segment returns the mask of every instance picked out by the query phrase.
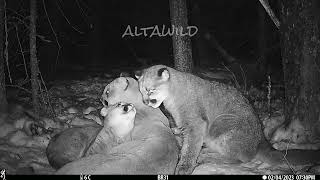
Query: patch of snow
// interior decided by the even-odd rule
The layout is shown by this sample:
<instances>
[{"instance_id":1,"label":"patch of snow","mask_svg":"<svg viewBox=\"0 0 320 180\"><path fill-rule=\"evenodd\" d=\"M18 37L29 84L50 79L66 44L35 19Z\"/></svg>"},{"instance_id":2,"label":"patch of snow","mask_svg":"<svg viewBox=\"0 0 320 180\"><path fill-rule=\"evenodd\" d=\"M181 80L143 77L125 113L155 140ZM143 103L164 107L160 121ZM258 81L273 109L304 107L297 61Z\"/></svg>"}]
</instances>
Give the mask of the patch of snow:
<instances>
[{"instance_id":1,"label":"patch of snow","mask_svg":"<svg viewBox=\"0 0 320 180\"><path fill-rule=\"evenodd\" d=\"M14 125L6 123L2 123L0 126L0 138L2 138L6 136L11 132L15 131L16 129L14 126Z\"/></svg>"},{"instance_id":2,"label":"patch of snow","mask_svg":"<svg viewBox=\"0 0 320 180\"><path fill-rule=\"evenodd\" d=\"M306 130L303 126L299 120L293 120L287 128L283 125L275 131L271 140L271 142L278 142L284 140L288 140L293 143L305 142L307 138L306 137Z\"/></svg>"},{"instance_id":3,"label":"patch of snow","mask_svg":"<svg viewBox=\"0 0 320 180\"><path fill-rule=\"evenodd\" d=\"M25 146L27 143L28 138L29 138L27 134L24 132L20 130L16 131L9 139L9 142L14 145L17 146Z\"/></svg>"},{"instance_id":4,"label":"patch of snow","mask_svg":"<svg viewBox=\"0 0 320 180\"><path fill-rule=\"evenodd\" d=\"M273 147L279 150L294 149L299 149L312 150L316 150L320 149L320 143L294 143L279 141L281 142L277 142L273 144Z\"/></svg>"},{"instance_id":5,"label":"patch of snow","mask_svg":"<svg viewBox=\"0 0 320 180\"><path fill-rule=\"evenodd\" d=\"M93 107L89 106L91 107L86 108L83 112L83 114L87 115L91 113L92 111L96 111L97 109Z\"/></svg>"},{"instance_id":6,"label":"patch of snow","mask_svg":"<svg viewBox=\"0 0 320 180\"><path fill-rule=\"evenodd\" d=\"M41 136L35 136L28 140L26 146L27 147L35 147L46 148L48 145L50 140L50 136L48 135L43 135Z\"/></svg>"},{"instance_id":7,"label":"patch of snow","mask_svg":"<svg viewBox=\"0 0 320 180\"><path fill-rule=\"evenodd\" d=\"M63 115L61 115L57 116L57 119L60 120L64 121L68 119L67 117Z\"/></svg>"},{"instance_id":8,"label":"patch of snow","mask_svg":"<svg viewBox=\"0 0 320 180\"><path fill-rule=\"evenodd\" d=\"M194 175L207 174L207 175L211 174L215 174L234 175L242 175L240 174L247 175L252 175L257 174L257 173L249 169L239 166L239 164L222 164L208 163L204 163L206 164L202 164L196 167L192 174Z\"/></svg>"},{"instance_id":9,"label":"patch of snow","mask_svg":"<svg viewBox=\"0 0 320 180\"><path fill-rule=\"evenodd\" d=\"M271 166L271 165L267 163L263 163L261 164L256 168L259 169L264 169L272 167Z\"/></svg>"},{"instance_id":10,"label":"patch of snow","mask_svg":"<svg viewBox=\"0 0 320 180\"><path fill-rule=\"evenodd\" d=\"M250 162L241 164L242 167L248 168L252 169L250 168L254 168L264 163L258 160L253 160L251 161Z\"/></svg>"},{"instance_id":11,"label":"patch of snow","mask_svg":"<svg viewBox=\"0 0 320 180\"><path fill-rule=\"evenodd\" d=\"M283 125L275 131L271 139L271 143L273 143L275 148L280 149L278 150L293 149L319 149L320 145L320 142L312 142L315 141L311 139L311 133L307 131L307 130L302 124L300 121L295 119L296 120L291 121L291 122L287 128Z\"/></svg>"},{"instance_id":12,"label":"patch of snow","mask_svg":"<svg viewBox=\"0 0 320 180\"><path fill-rule=\"evenodd\" d=\"M65 117L68 119L72 119L75 118L75 115L73 114L69 114Z\"/></svg>"},{"instance_id":13,"label":"patch of snow","mask_svg":"<svg viewBox=\"0 0 320 180\"><path fill-rule=\"evenodd\" d=\"M17 146L34 147L46 148L48 144L50 139L49 135L37 136L31 137L29 136L24 132L20 130L17 131L9 137L9 143L11 143L13 145Z\"/></svg>"},{"instance_id":14,"label":"patch of snow","mask_svg":"<svg viewBox=\"0 0 320 180\"><path fill-rule=\"evenodd\" d=\"M262 118L261 119L263 123L264 128L264 132L265 136L268 140L271 139L272 134L276 131L278 127L280 127L283 123L285 119L284 120L284 115L279 115L281 116L277 116L269 118L270 117L266 116Z\"/></svg>"},{"instance_id":15,"label":"patch of snow","mask_svg":"<svg viewBox=\"0 0 320 180\"><path fill-rule=\"evenodd\" d=\"M14 123L14 127L18 129L23 129L26 122L27 121L29 121L25 118L23 118L16 120Z\"/></svg>"},{"instance_id":16,"label":"patch of snow","mask_svg":"<svg viewBox=\"0 0 320 180\"><path fill-rule=\"evenodd\" d=\"M82 97L77 99L78 101L82 101L87 99L87 97Z\"/></svg>"},{"instance_id":17,"label":"patch of snow","mask_svg":"<svg viewBox=\"0 0 320 180\"><path fill-rule=\"evenodd\" d=\"M71 107L69 108L68 108L67 112L70 114L74 114L78 113L78 110L76 108L72 107Z\"/></svg>"}]
</instances>

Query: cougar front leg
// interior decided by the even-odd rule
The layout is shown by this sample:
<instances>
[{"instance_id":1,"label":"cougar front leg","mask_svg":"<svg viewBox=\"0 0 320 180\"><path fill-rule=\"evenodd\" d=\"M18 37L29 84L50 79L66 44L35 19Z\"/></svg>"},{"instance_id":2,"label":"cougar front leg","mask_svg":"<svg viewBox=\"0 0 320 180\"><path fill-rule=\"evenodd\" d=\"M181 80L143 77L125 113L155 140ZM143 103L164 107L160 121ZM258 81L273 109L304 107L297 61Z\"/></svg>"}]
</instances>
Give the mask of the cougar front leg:
<instances>
[{"instance_id":1,"label":"cougar front leg","mask_svg":"<svg viewBox=\"0 0 320 180\"><path fill-rule=\"evenodd\" d=\"M203 123L201 119L197 120L196 119L192 119L183 122L187 123L191 123L183 127L183 146L182 144L180 159L175 171L175 174L191 174L195 168L197 159L200 153L201 148L203 144L204 139L205 127L206 127L204 121Z\"/></svg>"}]
</instances>

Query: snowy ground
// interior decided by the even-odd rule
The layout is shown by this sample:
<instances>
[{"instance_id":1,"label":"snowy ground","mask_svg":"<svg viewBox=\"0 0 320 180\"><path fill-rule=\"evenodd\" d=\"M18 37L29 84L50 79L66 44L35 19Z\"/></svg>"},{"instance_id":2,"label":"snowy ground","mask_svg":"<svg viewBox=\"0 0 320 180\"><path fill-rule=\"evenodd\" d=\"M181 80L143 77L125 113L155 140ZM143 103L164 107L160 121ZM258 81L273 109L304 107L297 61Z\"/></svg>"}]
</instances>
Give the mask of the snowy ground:
<instances>
[{"instance_id":1,"label":"snowy ground","mask_svg":"<svg viewBox=\"0 0 320 180\"><path fill-rule=\"evenodd\" d=\"M45 149L51 137L62 130L69 127L87 124L98 123L100 124L102 119L99 113L101 106L99 99L104 87L113 79L107 75L103 77L89 77L84 80L78 81L72 80L55 82L49 91L51 97L50 101L55 113L56 117L51 119L49 115L43 117L41 122L36 122L24 113L21 113L27 108L17 105L13 105L9 114L0 115L0 170L5 169L8 174L50 174L55 171L49 164L45 154ZM259 89L252 87L247 90L249 99L255 107L256 111L265 127L265 132L266 136L273 144L278 149L294 148L303 149L320 149L320 143L308 138L308 136L303 135L304 129L298 122L295 122L286 130L280 126L284 119L282 109L282 100L276 92L281 90L275 90L273 94L273 98L271 102L271 117L268 111L266 89ZM252 162L241 164L216 164L214 161L199 165L195 170L193 174L292 174L294 172L298 174L320 174L320 166L314 166L286 167L271 167L267 164L254 160ZM27 104L31 100L27 98L19 99ZM309 142L308 144L303 142Z\"/></svg>"}]
</instances>

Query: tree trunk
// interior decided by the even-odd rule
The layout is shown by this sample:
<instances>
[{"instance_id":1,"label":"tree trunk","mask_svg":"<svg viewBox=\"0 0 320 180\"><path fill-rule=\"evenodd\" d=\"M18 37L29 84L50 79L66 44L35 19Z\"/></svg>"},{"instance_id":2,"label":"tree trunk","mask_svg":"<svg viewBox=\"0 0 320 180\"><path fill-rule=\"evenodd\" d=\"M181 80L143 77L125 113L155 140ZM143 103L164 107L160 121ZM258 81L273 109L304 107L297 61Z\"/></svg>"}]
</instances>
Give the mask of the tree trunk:
<instances>
[{"instance_id":1,"label":"tree trunk","mask_svg":"<svg viewBox=\"0 0 320 180\"><path fill-rule=\"evenodd\" d=\"M285 113L286 123L288 124L293 121L299 120L305 127L311 137L319 137L320 133L320 80L320 61L319 14L319 6L316 5L317 1L315 0L302 0L298 1L286 0L282 0L281 9L281 48L285 87ZM317 8L318 10L314 11L313 8Z\"/></svg>"},{"instance_id":2,"label":"tree trunk","mask_svg":"<svg viewBox=\"0 0 320 180\"><path fill-rule=\"evenodd\" d=\"M175 68L178 70L187 72L191 72L193 68L192 54L191 41L189 36L187 35L184 36L180 34L174 33L173 34L172 38L173 42L173 48L174 60ZM183 34L185 34L187 30L188 23L187 12L186 0L169 0L170 5L170 9L171 23L174 27L179 29L179 31L181 27L183 30Z\"/></svg>"},{"instance_id":3,"label":"tree trunk","mask_svg":"<svg viewBox=\"0 0 320 180\"><path fill-rule=\"evenodd\" d=\"M3 38L4 32L3 34L4 26L4 10L5 12L4 5L4 0L0 0L0 113L6 111L7 105L6 93L5 82L5 73L4 69L5 63L4 65L3 47Z\"/></svg>"},{"instance_id":4,"label":"tree trunk","mask_svg":"<svg viewBox=\"0 0 320 180\"><path fill-rule=\"evenodd\" d=\"M36 5L37 0L30 0L30 48L30 57L31 77L32 95L32 99L34 108L34 112L37 118L38 116L39 118L40 107L38 99L39 91L39 83L38 85L39 80L38 76L39 74L39 70L37 57L36 40L36 29L37 9L37 3Z\"/></svg>"}]
</instances>

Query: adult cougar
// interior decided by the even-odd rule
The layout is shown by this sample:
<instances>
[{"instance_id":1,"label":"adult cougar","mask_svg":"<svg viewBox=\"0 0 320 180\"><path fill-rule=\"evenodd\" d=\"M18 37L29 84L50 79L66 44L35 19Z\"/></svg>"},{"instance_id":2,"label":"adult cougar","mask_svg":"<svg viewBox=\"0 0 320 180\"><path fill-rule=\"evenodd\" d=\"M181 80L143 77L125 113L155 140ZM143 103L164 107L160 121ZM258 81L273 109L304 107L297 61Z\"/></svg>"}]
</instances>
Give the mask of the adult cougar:
<instances>
[{"instance_id":1,"label":"adult cougar","mask_svg":"<svg viewBox=\"0 0 320 180\"><path fill-rule=\"evenodd\" d=\"M168 121L159 109L154 109L143 104L142 101L141 95L138 88L138 82L132 78L126 77L121 77L116 79L106 86L102 98L105 104L111 105L120 102L132 103L136 109L136 114L134 127L131 136L131 140L114 147L106 154L96 154L88 156L70 163L61 168L57 173L58 174L132 174L173 174L178 160L178 154L179 150L177 142L174 136L168 126Z\"/></svg>"},{"instance_id":2,"label":"adult cougar","mask_svg":"<svg viewBox=\"0 0 320 180\"><path fill-rule=\"evenodd\" d=\"M99 153L103 154L107 154L111 148L112 148L131 139L131 133L134 127L134 123L136 112L136 110L133 104L120 102L114 105L102 108L101 111L101 115L105 117L104 122L104 126L95 139L93 143L87 151L85 155L86 156Z\"/></svg>"},{"instance_id":3,"label":"adult cougar","mask_svg":"<svg viewBox=\"0 0 320 180\"><path fill-rule=\"evenodd\" d=\"M210 82L188 73L181 72L169 67L162 65L156 65L142 71L140 75L136 75L139 83L139 88L143 98L143 103L157 109L163 102L164 107L171 115L176 125L183 135L183 143L181 151L181 157L175 172L178 174L191 174L196 165L196 161L198 157L203 143L212 152L217 154L227 161L238 161L245 162L249 161L255 157L260 146L259 156L261 160L269 163L276 164L283 163L283 153L275 150L267 143L264 137L260 123L247 99L242 96L241 93L234 88L214 81ZM319 153L315 151L307 151L291 150L287 152L286 157L290 163L295 164L319 161ZM301 161L306 159L308 161Z\"/></svg>"}]
</instances>

